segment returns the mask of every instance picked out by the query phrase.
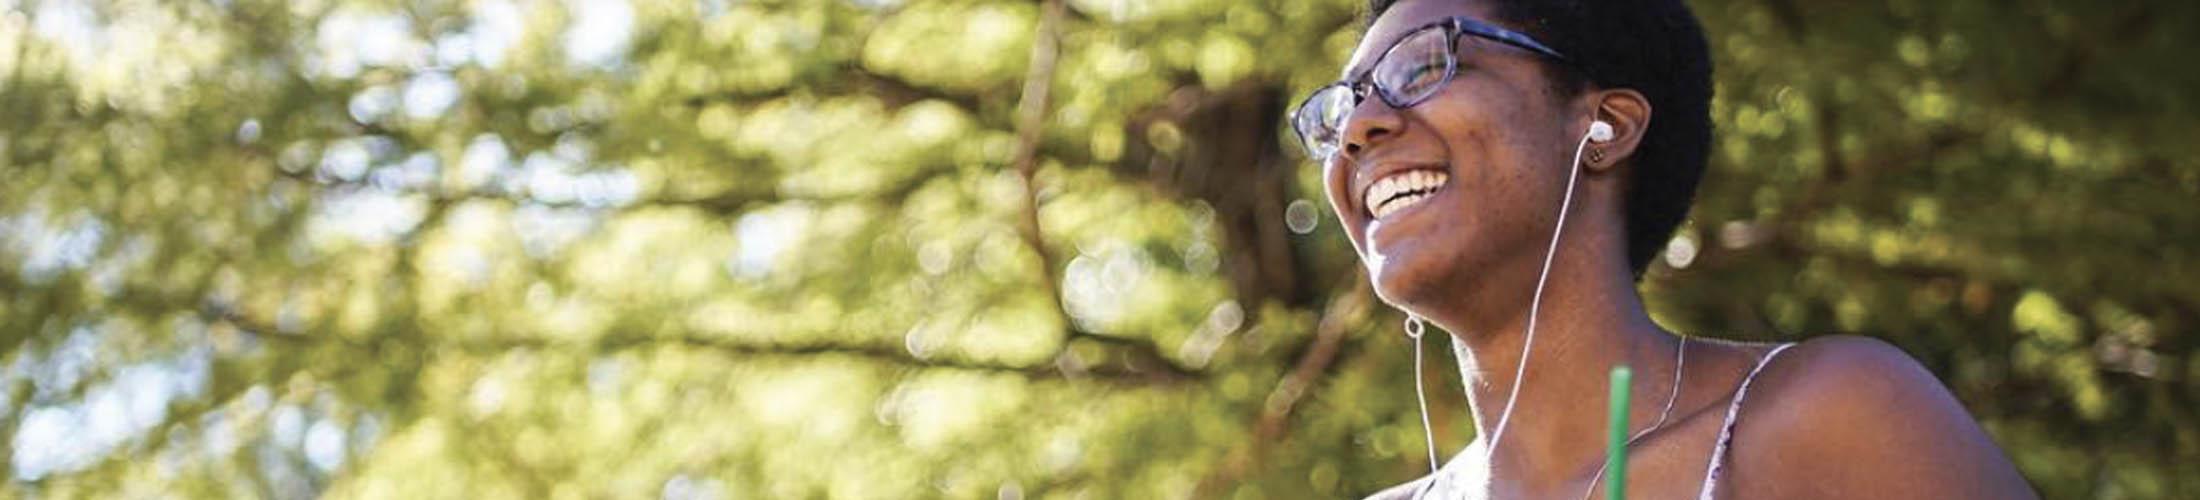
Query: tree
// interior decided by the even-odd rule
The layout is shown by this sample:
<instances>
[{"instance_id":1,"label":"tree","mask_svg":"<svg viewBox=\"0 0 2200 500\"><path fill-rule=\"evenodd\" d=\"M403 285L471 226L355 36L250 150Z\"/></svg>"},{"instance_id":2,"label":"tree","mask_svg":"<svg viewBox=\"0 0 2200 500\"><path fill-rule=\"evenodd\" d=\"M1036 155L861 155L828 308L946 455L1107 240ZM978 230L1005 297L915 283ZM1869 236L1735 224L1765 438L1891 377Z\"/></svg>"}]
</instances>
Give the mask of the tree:
<instances>
[{"instance_id":1,"label":"tree","mask_svg":"<svg viewBox=\"0 0 2200 500\"><path fill-rule=\"evenodd\" d=\"M1299 95L1331 79L1360 32L1359 5L1348 0L556 2L537 0L94 2L0 2L0 417L10 496L409 497L1336 497L1365 493L1424 471L1398 317L1372 298L1281 118ZM2161 498L2200 487L2176 465L2200 460L2193 326L2200 325L2198 146L2188 139L2200 72L2182 66L2200 6L2158 1L2109 6L1968 1L1840 3L1695 1L1717 52L1716 150L1696 211L1642 285L1660 321L1691 335L1763 340L1850 331L1892 340L1933 368L2050 498ZM1455 448L1471 436L1454 378L1430 374L1439 441Z\"/></svg>"}]
</instances>

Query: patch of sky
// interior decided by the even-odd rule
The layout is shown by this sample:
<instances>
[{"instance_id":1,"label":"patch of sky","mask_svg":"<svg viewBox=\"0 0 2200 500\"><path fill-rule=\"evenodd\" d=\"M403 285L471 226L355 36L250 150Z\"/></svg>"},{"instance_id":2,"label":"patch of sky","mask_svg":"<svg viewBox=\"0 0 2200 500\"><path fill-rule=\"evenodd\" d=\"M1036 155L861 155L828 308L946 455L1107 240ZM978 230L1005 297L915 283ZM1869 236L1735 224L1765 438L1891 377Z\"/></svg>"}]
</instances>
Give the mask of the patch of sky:
<instances>
[{"instance_id":1,"label":"patch of sky","mask_svg":"<svg viewBox=\"0 0 2200 500\"><path fill-rule=\"evenodd\" d=\"M29 284L46 284L64 272L84 269L93 262L105 242L109 231L106 222L96 217L81 213L58 220L49 220L48 212L40 207L34 207L25 213L10 219L4 241L9 252L22 257L17 265L22 279Z\"/></svg>"},{"instance_id":2,"label":"patch of sky","mask_svg":"<svg viewBox=\"0 0 2200 500\"><path fill-rule=\"evenodd\" d=\"M458 174L461 185L470 187L487 185L510 167L512 154L505 142L498 135L485 133L477 136L472 140L461 157Z\"/></svg>"},{"instance_id":3,"label":"patch of sky","mask_svg":"<svg viewBox=\"0 0 2200 500\"><path fill-rule=\"evenodd\" d=\"M486 0L473 3L472 9L473 24L464 33L464 40L453 44L462 44L463 48L470 49L472 60L486 68L495 68L501 65L507 52L518 43L525 32L525 16L510 0Z\"/></svg>"},{"instance_id":4,"label":"patch of sky","mask_svg":"<svg viewBox=\"0 0 2200 500\"><path fill-rule=\"evenodd\" d=\"M33 481L52 474L76 471L94 464L120 447L146 437L148 432L167 420L169 408L175 401L203 398L208 391L213 359L213 351L202 344L161 357L121 366L104 378L102 383L85 389L79 399L66 397L90 372L103 332L89 327L73 331L46 359L29 362L48 366L31 368L40 395L24 408L22 420L9 443L14 459L10 465L16 481ZM178 328L182 337L193 338L193 324ZM9 379L19 369L11 365Z\"/></svg>"},{"instance_id":5,"label":"patch of sky","mask_svg":"<svg viewBox=\"0 0 2200 500\"><path fill-rule=\"evenodd\" d=\"M566 57L570 63L590 67L606 67L621 63L628 50L633 28L634 12L626 0L568 0L566 6L573 20L564 35Z\"/></svg>"},{"instance_id":6,"label":"patch of sky","mask_svg":"<svg viewBox=\"0 0 2200 500\"><path fill-rule=\"evenodd\" d=\"M458 101L461 93L461 88L457 81L447 73L439 71L428 71L416 75L405 84L402 99L405 115L412 120L425 121L440 117L450 110Z\"/></svg>"},{"instance_id":7,"label":"patch of sky","mask_svg":"<svg viewBox=\"0 0 2200 500\"><path fill-rule=\"evenodd\" d=\"M33 10L33 32L46 39L57 43L68 51L71 59L80 61L92 58L105 51L108 45L108 37L91 3L80 0L43 0Z\"/></svg>"},{"instance_id":8,"label":"patch of sky","mask_svg":"<svg viewBox=\"0 0 2200 500\"><path fill-rule=\"evenodd\" d=\"M422 199L381 190L367 189L345 192L334 192L323 195L323 200L313 215L310 229L313 235L321 238L340 236L371 245L386 244L411 231L425 218L427 206Z\"/></svg>"},{"instance_id":9,"label":"patch of sky","mask_svg":"<svg viewBox=\"0 0 2200 500\"><path fill-rule=\"evenodd\" d=\"M807 206L796 204L763 209L745 214L734 223L734 234L736 250L727 263L728 272L737 278L758 279L768 276L788 250L792 249L799 240L809 224L811 211Z\"/></svg>"},{"instance_id":10,"label":"patch of sky","mask_svg":"<svg viewBox=\"0 0 2200 500\"><path fill-rule=\"evenodd\" d=\"M306 56L307 73L334 79L350 79L358 76L363 69L370 67L384 67L415 69L423 66L428 62L429 46L413 36L413 27L409 19L396 13L380 13L346 9L327 15L315 29L314 51Z\"/></svg>"}]
</instances>

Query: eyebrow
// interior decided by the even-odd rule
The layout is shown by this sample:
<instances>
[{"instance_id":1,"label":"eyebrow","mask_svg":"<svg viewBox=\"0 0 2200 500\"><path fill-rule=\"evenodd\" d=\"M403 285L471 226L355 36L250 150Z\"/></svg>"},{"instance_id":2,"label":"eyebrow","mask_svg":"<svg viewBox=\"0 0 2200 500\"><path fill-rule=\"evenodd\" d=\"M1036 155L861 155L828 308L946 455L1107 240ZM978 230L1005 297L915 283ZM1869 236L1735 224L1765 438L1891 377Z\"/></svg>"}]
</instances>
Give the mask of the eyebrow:
<instances>
[{"instance_id":1,"label":"eyebrow","mask_svg":"<svg viewBox=\"0 0 2200 500\"><path fill-rule=\"evenodd\" d=\"M1433 22L1418 26L1394 36L1381 46L1381 51L1375 54L1367 61L1368 67L1358 67L1346 66L1344 73L1340 75L1340 81L1350 82L1358 80L1366 76L1366 74L1372 71L1374 65L1379 64L1404 36L1408 35L1438 23Z\"/></svg>"}]
</instances>

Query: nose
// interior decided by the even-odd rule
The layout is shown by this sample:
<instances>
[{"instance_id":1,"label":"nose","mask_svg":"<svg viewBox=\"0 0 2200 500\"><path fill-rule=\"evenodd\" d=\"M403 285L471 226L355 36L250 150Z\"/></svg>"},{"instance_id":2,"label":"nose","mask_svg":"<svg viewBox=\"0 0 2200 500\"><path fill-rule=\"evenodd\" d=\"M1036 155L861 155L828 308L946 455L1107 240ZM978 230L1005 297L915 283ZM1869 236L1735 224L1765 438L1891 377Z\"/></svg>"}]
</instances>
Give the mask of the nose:
<instances>
[{"instance_id":1,"label":"nose","mask_svg":"<svg viewBox=\"0 0 2200 500\"><path fill-rule=\"evenodd\" d=\"M1352 158L1369 148L1388 140L1398 134L1403 126L1403 120L1398 111L1380 99L1370 95L1369 98L1362 100L1348 116L1345 123L1341 153L1348 158Z\"/></svg>"}]
</instances>

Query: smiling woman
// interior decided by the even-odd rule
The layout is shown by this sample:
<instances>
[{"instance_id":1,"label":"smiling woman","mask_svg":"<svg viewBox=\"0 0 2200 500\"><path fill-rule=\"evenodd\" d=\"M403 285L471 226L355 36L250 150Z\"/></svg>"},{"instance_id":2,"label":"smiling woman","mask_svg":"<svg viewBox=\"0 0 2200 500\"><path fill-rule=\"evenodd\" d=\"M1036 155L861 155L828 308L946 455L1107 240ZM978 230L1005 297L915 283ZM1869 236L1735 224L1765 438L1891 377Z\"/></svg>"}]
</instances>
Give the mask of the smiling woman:
<instances>
[{"instance_id":1,"label":"smiling woman","mask_svg":"<svg viewBox=\"0 0 2200 500\"><path fill-rule=\"evenodd\" d=\"M1374 18L1339 82L1317 90L1296 110L1291 123L1310 153L1323 161L1325 190L1380 298L1451 333L1473 410L1478 439L1429 476L1376 495L1383 498L1567 498L1588 495L1605 476L1600 413L1577 410L1601 399L1607 369L1625 364L1639 374L1628 396L1632 403L1627 492L1642 498L2024 498L2033 493L1998 448L1935 378L1900 350L1866 337L1828 336L1791 344L1751 344L1682 337L1651 320L1634 283L1685 215L1703 167L1710 136L1708 48L1692 13L1676 1L1378 0L1371 5Z\"/></svg>"}]
</instances>

